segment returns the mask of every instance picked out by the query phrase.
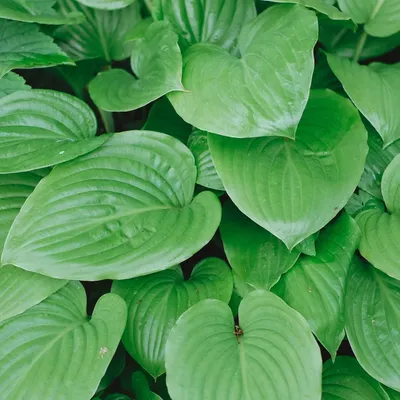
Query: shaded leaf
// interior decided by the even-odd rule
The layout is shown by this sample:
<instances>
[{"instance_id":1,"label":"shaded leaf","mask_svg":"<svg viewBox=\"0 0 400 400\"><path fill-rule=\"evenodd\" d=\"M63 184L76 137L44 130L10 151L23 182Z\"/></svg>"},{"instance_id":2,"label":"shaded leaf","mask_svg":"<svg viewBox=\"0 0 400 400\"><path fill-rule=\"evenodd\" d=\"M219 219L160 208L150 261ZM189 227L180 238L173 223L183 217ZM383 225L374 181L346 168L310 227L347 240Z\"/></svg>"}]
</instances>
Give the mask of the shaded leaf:
<instances>
[{"instance_id":1,"label":"shaded leaf","mask_svg":"<svg viewBox=\"0 0 400 400\"><path fill-rule=\"evenodd\" d=\"M30 86L25 84L25 79L15 73L11 72L9 72L9 73L3 76L0 80L0 98L4 97L10 94L20 90L28 90L31 88Z\"/></svg>"},{"instance_id":2,"label":"shaded leaf","mask_svg":"<svg viewBox=\"0 0 400 400\"><path fill-rule=\"evenodd\" d=\"M162 400L162 398L150 390L149 383L146 377L142 372L138 371L133 373L132 378L132 382L133 390L137 400Z\"/></svg>"}]
</instances>

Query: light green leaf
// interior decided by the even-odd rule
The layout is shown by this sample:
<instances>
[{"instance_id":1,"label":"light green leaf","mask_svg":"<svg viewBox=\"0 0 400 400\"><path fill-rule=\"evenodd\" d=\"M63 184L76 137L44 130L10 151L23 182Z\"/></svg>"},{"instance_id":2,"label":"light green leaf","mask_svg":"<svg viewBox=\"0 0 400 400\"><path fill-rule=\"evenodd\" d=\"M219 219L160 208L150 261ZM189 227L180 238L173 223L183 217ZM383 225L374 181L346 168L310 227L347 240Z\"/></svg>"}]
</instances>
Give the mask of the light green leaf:
<instances>
[{"instance_id":1,"label":"light green leaf","mask_svg":"<svg viewBox=\"0 0 400 400\"><path fill-rule=\"evenodd\" d=\"M301 256L293 268L282 277L277 286L277 291L287 304L302 314L319 340L330 353L333 359L344 337L344 304L345 290L350 264L360 239L360 231L355 221L346 214L342 214L339 218L322 231L317 241L317 256Z\"/></svg>"},{"instance_id":2,"label":"light green leaf","mask_svg":"<svg viewBox=\"0 0 400 400\"><path fill-rule=\"evenodd\" d=\"M391 65L379 63L372 63L367 66L359 64L343 58L328 54L328 62L333 71L343 85L346 92L359 110L372 125L383 139L385 147L389 145L400 138L400 116L397 110L400 99L400 63Z\"/></svg>"},{"instance_id":3,"label":"light green leaf","mask_svg":"<svg viewBox=\"0 0 400 400\"><path fill-rule=\"evenodd\" d=\"M209 298L217 299L228 303L231 297L233 288L233 281L231 272L225 262L217 258L207 258L198 263L194 269L189 280L185 281L181 267L176 267L154 274L130 280L118 281L113 282L112 292L119 294L126 302L128 307L128 323L122 340L125 347L132 357L147 371L155 378L165 373L165 346L170 332L178 318L188 309L199 301Z\"/></svg>"},{"instance_id":4,"label":"light green leaf","mask_svg":"<svg viewBox=\"0 0 400 400\"><path fill-rule=\"evenodd\" d=\"M268 290L277 283L283 273L287 272L295 263L299 256L299 251L295 250L289 252L284 243L267 231L249 219L237 209L232 202L225 202L223 210L223 216L220 228L221 234L226 255L233 270L240 280L248 284L257 289L261 289Z\"/></svg>"},{"instance_id":5,"label":"light green leaf","mask_svg":"<svg viewBox=\"0 0 400 400\"><path fill-rule=\"evenodd\" d=\"M380 37L386 37L394 34L400 31L400 2L397 0L364 0L361 4L359 0L337 0L340 7L346 14L350 15L354 22L358 24L364 24L364 30L370 35Z\"/></svg>"},{"instance_id":6,"label":"light green leaf","mask_svg":"<svg viewBox=\"0 0 400 400\"><path fill-rule=\"evenodd\" d=\"M122 69L114 69L99 74L89 85L90 96L98 107L107 111L130 111L141 107L172 91L184 91L181 81L182 71L182 59L176 36L169 24L165 22L154 22L147 31L144 38L135 40L131 60L131 67L138 79Z\"/></svg>"},{"instance_id":7,"label":"light green leaf","mask_svg":"<svg viewBox=\"0 0 400 400\"><path fill-rule=\"evenodd\" d=\"M0 98L4 97L10 94L20 90L28 90L32 88L30 86L25 84L25 79L15 73L11 72L9 72L9 73L3 76L0 80Z\"/></svg>"},{"instance_id":8,"label":"light green leaf","mask_svg":"<svg viewBox=\"0 0 400 400\"><path fill-rule=\"evenodd\" d=\"M375 209L364 211L356 216L356 220L361 230L362 236L359 248L361 255L365 258L376 268L381 270L393 278L400 279L400 243L398 239L400 236L400 215L390 214Z\"/></svg>"},{"instance_id":9,"label":"light green leaf","mask_svg":"<svg viewBox=\"0 0 400 400\"><path fill-rule=\"evenodd\" d=\"M43 24L57 25L70 24L75 24L83 22L85 19L84 15L78 12L62 15L54 10L53 7L56 2L55 0L1 0L0 9L0 18L4 18L18 21L29 22L33 22Z\"/></svg>"},{"instance_id":10,"label":"light green leaf","mask_svg":"<svg viewBox=\"0 0 400 400\"><path fill-rule=\"evenodd\" d=\"M398 339L400 335L400 282L377 270L367 263L363 263L360 259L356 258L350 271L345 303L346 319L346 332L353 351L362 368L376 380L396 390L400 391L400 343Z\"/></svg>"},{"instance_id":11,"label":"light green leaf","mask_svg":"<svg viewBox=\"0 0 400 400\"><path fill-rule=\"evenodd\" d=\"M0 19L0 41L2 44L0 48L0 78L13 69L48 67L60 64L68 64L72 63L68 56L53 42L53 38L39 32L39 26L34 24L30 24Z\"/></svg>"},{"instance_id":12,"label":"light green leaf","mask_svg":"<svg viewBox=\"0 0 400 400\"><path fill-rule=\"evenodd\" d=\"M236 139L213 135L209 135L209 143L214 164L227 192L238 208L250 218L282 240L288 248L292 249L303 240L323 227L343 208L354 191L362 173L367 152L367 134L357 111L348 100L330 91L313 91L299 127L296 141L279 138Z\"/></svg>"},{"instance_id":13,"label":"light green leaf","mask_svg":"<svg viewBox=\"0 0 400 400\"><path fill-rule=\"evenodd\" d=\"M371 378L360 366L354 357L340 356L333 364L332 360L328 360L324 365L323 378L323 391L322 400L389 400L389 398L378 382Z\"/></svg>"},{"instance_id":14,"label":"light green leaf","mask_svg":"<svg viewBox=\"0 0 400 400\"><path fill-rule=\"evenodd\" d=\"M135 2L137 2L137 0L78 0L78 2L89 7L105 10L112 10L124 8Z\"/></svg>"},{"instance_id":15,"label":"light green leaf","mask_svg":"<svg viewBox=\"0 0 400 400\"><path fill-rule=\"evenodd\" d=\"M197 178L196 183L203 186L211 189L224 191L224 187L217 173L211 157L211 154L209 149L207 133L196 129L190 136L188 142L188 146L194 156L197 169Z\"/></svg>"},{"instance_id":16,"label":"light green leaf","mask_svg":"<svg viewBox=\"0 0 400 400\"><path fill-rule=\"evenodd\" d=\"M202 130L226 136L236 137L283 136L294 138L298 124L307 103L314 64L313 57L313 48L317 40L318 26L315 13L300 6L278 5L266 10L241 30L238 47L242 58L236 58L223 49L213 44L195 44L184 53L183 85L188 91L184 93L170 93L168 96L177 112L184 120Z\"/></svg>"},{"instance_id":17,"label":"light green leaf","mask_svg":"<svg viewBox=\"0 0 400 400\"><path fill-rule=\"evenodd\" d=\"M275 3L285 3L300 4L306 7L311 8L327 16L331 19L336 20L346 20L350 19L350 17L331 4L330 4L323 0L267 0Z\"/></svg>"},{"instance_id":18,"label":"light green leaf","mask_svg":"<svg viewBox=\"0 0 400 400\"><path fill-rule=\"evenodd\" d=\"M86 297L84 287L78 282L71 282L41 303L23 313L0 324L0 390L4 398L16 400L31 399L51 400L60 399L60 393L64 400L85 400L91 398L107 368L117 347L126 323L126 305L116 294L105 294L97 303L91 319L86 316Z\"/></svg>"},{"instance_id":19,"label":"light green leaf","mask_svg":"<svg viewBox=\"0 0 400 400\"><path fill-rule=\"evenodd\" d=\"M155 0L152 7L154 18L160 20L165 20L169 21L179 36L180 47L184 50L196 43L204 42L212 43L229 51L235 52L237 47L238 38L241 28L256 17L256 8L253 0L161 0Z\"/></svg>"},{"instance_id":20,"label":"light green leaf","mask_svg":"<svg viewBox=\"0 0 400 400\"><path fill-rule=\"evenodd\" d=\"M84 6L75 0L58 0L60 12L66 15L70 12L80 12L84 14L87 20L84 23L77 25L61 27L55 31L55 37L59 40L60 45L71 58L78 60L97 58L102 58L108 61L125 59L129 57L131 53L133 45L129 42L131 30L141 21L140 8L139 1L135 1L131 6L120 10L108 11L98 10Z\"/></svg>"},{"instance_id":21,"label":"light green leaf","mask_svg":"<svg viewBox=\"0 0 400 400\"><path fill-rule=\"evenodd\" d=\"M388 166L384 172L382 179L382 194L387 208L390 213L400 214L400 155L397 155L391 162Z\"/></svg>"},{"instance_id":22,"label":"light green leaf","mask_svg":"<svg viewBox=\"0 0 400 400\"><path fill-rule=\"evenodd\" d=\"M24 204L9 233L3 254L2 264L12 264L27 270L58 278L82 280L125 279L160 271L186 260L208 243L216 231L221 217L221 208L219 200L213 193L203 192L193 199L196 171L193 157L189 150L176 139L160 133L145 131L132 131L116 134L104 145L95 151L57 167L44 179Z\"/></svg>"},{"instance_id":23,"label":"light green leaf","mask_svg":"<svg viewBox=\"0 0 400 400\"><path fill-rule=\"evenodd\" d=\"M170 395L175 400L219 400L223 399L238 400L262 399L289 400L307 399L316 400L321 398L321 357L319 349L305 320L275 295L264 291L256 291L249 294L241 303L239 309L239 319L240 327L235 327L232 313L228 305L218 300L204 300L188 310L179 318L168 339L166 353L167 384Z\"/></svg>"},{"instance_id":24,"label":"light green leaf","mask_svg":"<svg viewBox=\"0 0 400 400\"><path fill-rule=\"evenodd\" d=\"M135 399L140 400L162 400L162 398L150 390L149 383L145 375L141 371L133 372L132 378L132 382L133 390L135 395Z\"/></svg>"},{"instance_id":25,"label":"light green leaf","mask_svg":"<svg viewBox=\"0 0 400 400\"><path fill-rule=\"evenodd\" d=\"M311 256L315 256L316 254L315 242L319 236L319 232L316 232L305 239L296 246L295 249L301 253Z\"/></svg>"},{"instance_id":26,"label":"light green leaf","mask_svg":"<svg viewBox=\"0 0 400 400\"><path fill-rule=\"evenodd\" d=\"M360 189L359 188L358 193L354 193L345 206L345 210L347 214L354 218L363 211L373 209L377 209L383 212L386 210L384 203L379 199L374 197L368 193Z\"/></svg>"},{"instance_id":27,"label":"light green leaf","mask_svg":"<svg viewBox=\"0 0 400 400\"><path fill-rule=\"evenodd\" d=\"M33 90L16 92L0 99L0 173L10 173L27 171L57 164L70 160L97 148L109 139L108 134L96 138L97 122L94 113L84 102L68 94L50 90L39 90Z\"/></svg>"},{"instance_id":28,"label":"light green leaf","mask_svg":"<svg viewBox=\"0 0 400 400\"><path fill-rule=\"evenodd\" d=\"M233 271L234 287L234 292L236 292L238 296L242 299L248 295L248 294L257 289L247 283L234 272Z\"/></svg>"}]
</instances>

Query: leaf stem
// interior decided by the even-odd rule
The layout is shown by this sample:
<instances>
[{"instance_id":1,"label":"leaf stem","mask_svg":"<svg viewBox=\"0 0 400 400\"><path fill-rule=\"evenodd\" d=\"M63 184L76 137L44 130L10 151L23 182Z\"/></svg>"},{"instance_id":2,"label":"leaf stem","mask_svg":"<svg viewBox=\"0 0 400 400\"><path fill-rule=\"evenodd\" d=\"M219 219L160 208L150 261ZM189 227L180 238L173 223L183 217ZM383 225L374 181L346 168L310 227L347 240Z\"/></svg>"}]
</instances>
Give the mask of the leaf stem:
<instances>
[{"instance_id":1,"label":"leaf stem","mask_svg":"<svg viewBox=\"0 0 400 400\"><path fill-rule=\"evenodd\" d=\"M114 123L113 116L111 112L105 111L99 108L98 108L101 118L103 122L106 133L112 133L115 131L114 127Z\"/></svg>"},{"instance_id":2,"label":"leaf stem","mask_svg":"<svg viewBox=\"0 0 400 400\"><path fill-rule=\"evenodd\" d=\"M358 42L357 45L353 59L354 62L358 62L359 59L364 48L368 35L364 30L360 37Z\"/></svg>"}]
</instances>

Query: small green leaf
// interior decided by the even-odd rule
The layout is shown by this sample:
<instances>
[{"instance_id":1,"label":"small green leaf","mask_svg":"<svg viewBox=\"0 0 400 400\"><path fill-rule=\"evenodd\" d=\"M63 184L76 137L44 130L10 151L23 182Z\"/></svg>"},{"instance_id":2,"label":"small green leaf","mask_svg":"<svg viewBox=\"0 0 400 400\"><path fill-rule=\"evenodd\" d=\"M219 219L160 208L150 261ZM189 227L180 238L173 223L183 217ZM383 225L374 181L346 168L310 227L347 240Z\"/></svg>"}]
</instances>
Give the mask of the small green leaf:
<instances>
[{"instance_id":1,"label":"small green leaf","mask_svg":"<svg viewBox=\"0 0 400 400\"><path fill-rule=\"evenodd\" d=\"M344 299L348 273L351 261L360 239L360 231L355 221L345 213L321 232L317 242L317 256L301 256L293 268L283 276L277 286L277 291L287 304L302 314L319 340L330 353L333 359L344 337Z\"/></svg>"},{"instance_id":2,"label":"small green leaf","mask_svg":"<svg viewBox=\"0 0 400 400\"><path fill-rule=\"evenodd\" d=\"M54 165L70 160L97 148L109 139L108 134L96 138L97 123L94 113L86 104L71 95L55 91L53 90L33 90L16 92L0 99L0 174L28 171Z\"/></svg>"},{"instance_id":3,"label":"small green leaf","mask_svg":"<svg viewBox=\"0 0 400 400\"><path fill-rule=\"evenodd\" d=\"M225 252L234 273L238 276L240 280L257 289L261 289L268 290L277 283L283 273L287 272L295 263L299 256L299 251L295 250L289 252L284 243L267 231L249 219L237 209L232 202L225 202L223 210L223 216L220 228Z\"/></svg>"},{"instance_id":4,"label":"small green leaf","mask_svg":"<svg viewBox=\"0 0 400 400\"><path fill-rule=\"evenodd\" d=\"M126 305L120 297L114 294L105 294L97 303L91 319L86 316L86 297L84 287L78 282L71 282L38 305L0 324L0 389L4 399L31 399L52 400L60 398L60 389L64 400L80 400L89 399L94 393L114 354L126 323Z\"/></svg>"},{"instance_id":5,"label":"small green leaf","mask_svg":"<svg viewBox=\"0 0 400 400\"><path fill-rule=\"evenodd\" d=\"M25 84L25 79L20 76L12 72L9 72L9 73L3 76L0 80L0 99L8 95L17 91L24 90L28 90L32 88L30 86Z\"/></svg>"},{"instance_id":6,"label":"small green leaf","mask_svg":"<svg viewBox=\"0 0 400 400\"><path fill-rule=\"evenodd\" d=\"M78 2L89 7L105 10L112 10L124 8L135 2L137 2L137 0L78 0Z\"/></svg>"},{"instance_id":7,"label":"small green leaf","mask_svg":"<svg viewBox=\"0 0 400 400\"><path fill-rule=\"evenodd\" d=\"M322 388L323 390L322 400L390 400L379 383L370 377L360 366L355 358L344 356L336 358L335 362L328 360L324 365Z\"/></svg>"},{"instance_id":8,"label":"small green leaf","mask_svg":"<svg viewBox=\"0 0 400 400\"><path fill-rule=\"evenodd\" d=\"M136 400L162 400L162 398L150 390L149 383L145 375L141 371L133 372L132 379L132 385Z\"/></svg>"},{"instance_id":9,"label":"small green leaf","mask_svg":"<svg viewBox=\"0 0 400 400\"><path fill-rule=\"evenodd\" d=\"M58 0L60 12L66 15L71 12L80 12L86 16L86 21L82 24L70 26L63 26L56 30L54 34L59 41L60 45L67 54L75 60L80 60L97 58L101 58L107 61L127 59L130 56L133 44L129 42L131 30L141 21L140 8L139 1L135 1L131 6L120 10L108 11L98 10L84 6L75 0Z\"/></svg>"},{"instance_id":10,"label":"small green leaf","mask_svg":"<svg viewBox=\"0 0 400 400\"><path fill-rule=\"evenodd\" d=\"M315 256L316 252L315 243L319 235L319 231L311 235L298 244L295 248L295 250L299 251L301 253L311 256Z\"/></svg>"},{"instance_id":11,"label":"small green leaf","mask_svg":"<svg viewBox=\"0 0 400 400\"><path fill-rule=\"evenodd\" d=\"M228 194L239 209L254 221L282 240L288 248L292 249L303 240L323 227L343 208L354 191L362 173L368 149L367 144L367 134L357 111L349 101L330 91L313 91L299 127L296 141L275 137L248 139L236 139L213 135L209 135L209 142L214 164Z\"/></svg>"},{"instance_id":12,"label":"small green leaf","mask_svg":"<svg viewBox=\"0 0 400 400\"><path fill-rule=\"evenodd\" d=\"M0 19L0 41L2 44L0 48L0 78L13 69L33 68L53 66L60 64L68 64L72 63L68 56L53 42L53 38L39 32L39 26L34 24L30 24Z\"/></svg>"},{"instance_id":13,"label":"small green leaf","mask_svg":"<svg viewBox=\"0 0 400 400\"><path fill-rule=\"evenodd\" d=\"M346 332L353 351L362 368L376 380L396 390L400 391L400 343L398 339L400 335L400 282L377 270L367 263L363 263L359 258L355 258L350 272L345 301L346 321Z\"/></svg>"},{"instance_id":14,"label":"small green leaf","mask_svg":"<svg viewBox=\"0 0 400 400\"><path fill-rule=\"evenodd\" d=\"M208 135L205 131L196 130L189 136L188 145L194 156L197 169L197 178L196 183L207 188L224 191L224 187L218 175L212 160L208 142Z\"/></svg>"},{"instance_id":15,"label":"small green leaf","mask_svg":"<svg viewBox=\"0 0 400 400\"><path fill-rule=\"evenodd\" d=\"M176 139L160 133L145 131L131 131L116 134L105 144L97 150L57 167L44 179L24 204L9 233L2 258L2 264L12 264L27 270L57 278L82 280L125 279L160 271L183 261L190 257L210 241L217 229L221 218L221 204L213 193L203 192L193 199L196 171L193 157L188 148Z\"/></svg>"},{"instance_id":16,"label":"small green leaf","mask_svg":"<svg viewBox=\"0 0 400 400\"><path fill-rule=\"evenodd\" d=\"M128 305L128 323L122 339L125 347L134 359L147 371L156 378L165 372L165 346L170 332L178 318L188 309L199 301L209 298L217 299L228 303L232 295L233 283L232 275L225 262L217 258L207 258L198 263L194 269L189 280L185 281L181 267L176 267L154 274L130 280L118 281L113 282L112 291L122 297Z\"/></svg>"},{"instance_id":17,"label":"small green leaf","mask_svg":"<svg viewBox=\"0 0 400 400\"><path fill-rule=\"evenodd\" d=\"M239 317L240 327L235 327L232 313L228 305L218 300L205 300L193 306L180 317L170 334L167 344L166 354L167 384L170 395L175 400L215 400L228 399L232 400L255 399L293 400L303 399L316 400L321 398L321 355L317 344L305 320L275 295L264 291L255 291L246 296L239 306Z\"/></svg>"},{"instance_id":18,"label":"small green leaf","mask_svg":"<svg viewBox=\"0 0 400 400\"><path fill-rule=\"evenodd\" d=\"M373 126L382 138L385 147L389 145L400 138L400 116L397 110L398 105L400 101L400 63L391 65L379 63L372 63L367 66L359 64L343 58L328 54L328 62L333 71L343 85L344 89L358 109Z\"/></svg>"},{"instance_id":19,"label":"small green leaf","mask_svg":"<svg viewBox=\"0 0 400 400\"><path fill-rule=\"evenodd\" d=\"M377 209L383 212L386 210L384 203L379 199L374 197L368 193L360 189L359 188L358 193L354 193L346 205L345 208L346 213L352 217L355 218L357 215L366 210Z\"/></svg>"},{"instance_id":20,"label":"small green leaf","mask_svg":"<svg viewBox=\"0 0 400 400\"><path fill-rule=\"evenodd\" d=\"M388 166L384 172L382 179L382 194L387 208L390 213L400 214L400 155L397 155L391 162Z\"/></svg>"},{"instance_id":21,"label":"small green leaf","mask_svg":"<svg viewBox=\"0 0 400 400\"><path fill-rule=\"evenodd\" d=\"M212 44L197 44L190 47L184 54L183 84L187 91L183 93L172 93L168 95L176 111L184 120L202 130L226 136L235 137L283 136L294 138L299 121L302 115L308 99L314 65L313 56L313 49L317 39L318 29L317 19L314 12L307 10L301 6L277 5L266 10L243 28L239 37L238 49L242 58L236 58L220 47Z\"/></svg>"},{"instance_id":22,"label":"small green leaf","mask_svg":"<svg viewBox=\"0 0 400 400\"><path fill-rule=\"evenodd\" d=\"M397 0L363 0L362 4L357 0L338 0L338 3L341 9L347 14L358 24L365 24L364 28L367 33L372 36L385 37L392 35L400 31L400 2Z\"/></svg>"}]
</instances>

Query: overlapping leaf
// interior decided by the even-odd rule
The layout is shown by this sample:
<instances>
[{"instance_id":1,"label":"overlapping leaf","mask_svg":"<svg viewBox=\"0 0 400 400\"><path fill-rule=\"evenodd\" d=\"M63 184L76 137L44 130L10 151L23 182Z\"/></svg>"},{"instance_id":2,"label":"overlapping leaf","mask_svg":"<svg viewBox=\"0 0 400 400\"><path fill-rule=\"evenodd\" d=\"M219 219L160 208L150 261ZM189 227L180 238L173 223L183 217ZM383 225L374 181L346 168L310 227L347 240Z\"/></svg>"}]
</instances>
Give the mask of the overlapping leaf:
<instances>
[{"instance_id":1,"label":"overlapping leaf","mask_svg":"<svg viewBox=\"0 0 400 400\"><path fill-rule=\"evenodd\" d=\"M78 0L78 2L89 7L105 10L112 10L124 8L135 2L137 2L137 0Z\"/></svg>"},{"instance_id":2,"label":"overlapping leaf","mask_svg":"<svg viewBox=\"0 0 400 400\"><path fill-rule=\"evenodd\" d=\"M20 90L29 90L31 87L25 83L25 80L20 76L15 73L11 72L9 72L9 73L3 76L0 80L0 99L10 94Z\"/></svg>"},{"instance_id":3,"label":"overlapping leaf","mask_svg":"<svg viewBox=\"0 0 400 400\"><path fill-rule=\"evenodd\" d=\"M146 377L142 372L138 371L133 373L132 378L132 382L133 390L135 394L135 398L138 400L162 400L162 398L155 393L151 391L149 387L149 383L146 378Z\"/></svg>"},{"instance_id":4,"label":"overlapping leaf","mask_svg":"<svg viewBox=\"0 0 400 400\"><path fill-rule=\"evenodd\" d=\"M382 180L382 195L385 202L387 208L390 213L394 213L400 215L400 157L398 154L391 162L386 169L383 175Z\"/></svg>"}]
</instances>

